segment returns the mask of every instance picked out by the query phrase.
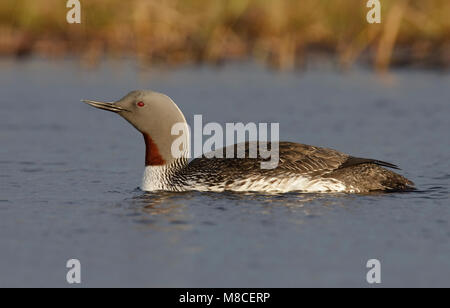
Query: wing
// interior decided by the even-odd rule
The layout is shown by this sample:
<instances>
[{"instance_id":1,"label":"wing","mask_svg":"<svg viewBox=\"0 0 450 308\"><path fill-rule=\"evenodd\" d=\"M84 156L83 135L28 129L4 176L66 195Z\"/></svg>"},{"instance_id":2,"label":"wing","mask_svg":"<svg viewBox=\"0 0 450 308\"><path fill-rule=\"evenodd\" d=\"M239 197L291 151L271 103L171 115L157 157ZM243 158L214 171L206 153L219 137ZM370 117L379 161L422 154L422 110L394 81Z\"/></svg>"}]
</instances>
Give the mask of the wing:
<instances>
[{"instance_id":1,"label":"wing","mask_svg":"<svg viewBox=\"0 0 450 308\"><path fill-rule=\"evenodd\" d=\"M327 174L335 170L368 163L393 168L397 168L397 166L384 162L372 159L356 158L332 149L318 147L290 142L280 142L278 154L279 158L277 167L271 171L307 175L312 177ZM263 158L259 150L259 143L253 142L246 142L205 154L202 158L194 159L189 165L191 169L203 169L207 168L212 171L214 169L220 169L224 172L243 173L260 173L271 172L261 169L261 162L270 160L270 158ZM235 156L240 150L245 154L239 158L227 158L227 153L231 148ZM257 156L252 159L250 148L251 145L256 146L257 152ZM262 148L268 148L270 152L276 143L264 143Z\"/></svg>"},{"instance_id":2,"label":"wing","mask_svg":"<svg viewBox=\"0 0 450 308\"><path fill-rule=\"evenodd\" d=\"M296 173L312 176L312 177L330 172L337 169L345 163L349 157L349 156L340 152L330 149L301 144L286 142L279 142L279 163L277 169L284 170Z\"/></svg>"}]
</instances>

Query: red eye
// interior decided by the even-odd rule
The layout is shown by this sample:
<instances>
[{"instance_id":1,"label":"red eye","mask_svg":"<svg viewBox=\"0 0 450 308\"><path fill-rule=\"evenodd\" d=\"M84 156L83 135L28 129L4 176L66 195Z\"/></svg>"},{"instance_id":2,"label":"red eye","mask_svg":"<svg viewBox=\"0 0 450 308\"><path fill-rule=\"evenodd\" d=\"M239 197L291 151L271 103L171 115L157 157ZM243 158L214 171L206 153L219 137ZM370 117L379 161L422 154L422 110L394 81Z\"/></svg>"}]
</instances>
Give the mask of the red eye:
<instances>
[{"instance_id":1,"label":"red eye","mask_svg":"<svg viewBox=\"0 0 450 308\"><path fill-rule=\"evenodd\" d=\"M141 102L139 102L138 101L137 106L142 107L146 106L145 105L145 102L144 104L141 100Z\"/></svg>"}]
</instances>

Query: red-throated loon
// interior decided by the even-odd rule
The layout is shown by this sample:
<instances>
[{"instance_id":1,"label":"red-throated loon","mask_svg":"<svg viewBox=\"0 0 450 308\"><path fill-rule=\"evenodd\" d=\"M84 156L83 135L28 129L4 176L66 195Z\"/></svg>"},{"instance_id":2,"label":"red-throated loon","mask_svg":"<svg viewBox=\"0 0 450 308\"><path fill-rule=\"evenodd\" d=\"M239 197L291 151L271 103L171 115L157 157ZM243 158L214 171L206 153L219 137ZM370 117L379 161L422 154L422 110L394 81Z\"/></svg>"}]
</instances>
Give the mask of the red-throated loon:
<instances>
[{"instance_id":1,"label":"red-throated loon","mask_svg":"<svg viewBox=\"0 0 450 308\"><path fill-rule=\"evenodd\" d=\"M373 159L358 158L330 149L288 142L277 142L279 159L276 169L261 169L261 162L265 160L259 154L254 158L209 158L203 157L194 159L189 163L186 148L180 157L174 157L171 148L177 136L172 134L172 127L177 123L187 126L185 117L176 104L166 95L151 91L132 91L118 102L108 103L86 100L82 101L97 108L117 113L124 118L143 134L146 146L145 162L146 166L141 189L145 191L209 191L286 192L292 191L313 192L337 192L360 193L374 191L400 191L414 189L414 184L404 177L383 167L398 169L396 165ZM236 148L244 146L247 154L250 143L235 145ZM185 141L188 145L190 141L187 133Z\"/></svg>"}]
</instances>

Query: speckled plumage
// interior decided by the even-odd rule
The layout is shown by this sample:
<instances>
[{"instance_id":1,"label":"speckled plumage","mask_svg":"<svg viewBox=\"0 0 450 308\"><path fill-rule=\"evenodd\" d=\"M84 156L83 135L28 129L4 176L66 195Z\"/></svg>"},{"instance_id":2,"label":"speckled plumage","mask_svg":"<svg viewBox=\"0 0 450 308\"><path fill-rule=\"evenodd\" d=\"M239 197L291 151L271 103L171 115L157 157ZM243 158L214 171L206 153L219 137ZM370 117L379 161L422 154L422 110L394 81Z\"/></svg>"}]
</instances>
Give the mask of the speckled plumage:
<instances>
[{"instance_id":1,"label":"speckled plumage","mask_svg":"<svg viewBox=\"0 0 450 308\"><path fill-rule=\"evenodd\" d=\"M276 192L301 191L308 192L361 192L412 189L414 184L405 178L381 166L396 168L396 166L382 161L352 157L334 150L289 142L279 142L279 159L278 166L273 169L260 169L261 157L248 159L248 143L246 143L246 158L198 158L193 160L188 164L186 159L179 160L175 165L162 167L147 167L142 187L145 190L155 190L155 182L164 184L156 190L164 190L185 191L189 190L212 191L253 191Z\"/></svg>"}]
</instances>

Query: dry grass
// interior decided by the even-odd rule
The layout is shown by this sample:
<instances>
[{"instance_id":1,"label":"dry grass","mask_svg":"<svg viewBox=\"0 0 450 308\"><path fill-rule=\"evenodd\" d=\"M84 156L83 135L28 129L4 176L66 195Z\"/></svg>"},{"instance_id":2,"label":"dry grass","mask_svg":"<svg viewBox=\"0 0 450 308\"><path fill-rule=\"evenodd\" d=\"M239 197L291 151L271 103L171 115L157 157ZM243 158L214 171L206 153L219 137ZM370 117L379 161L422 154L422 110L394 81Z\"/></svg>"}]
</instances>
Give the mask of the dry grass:
<instances>
[{"instance_id":1,"label":"dry grass","mask_svg":"<svg viewBox=\"0 0 450 308\"><path fill-rule=\"evenodd\" d=\"M21 56L32 54L51 56L80 55L83 61L94 63L104 55L120 56L127 55L136 56L144 63L159 62L170 65L193 62L219 63L225 60L254 58L279 69L288 69L301 66L311 54L323 53L333 56L341 67L347 67L357 60L371 62L378 70L385 70L391 65L415 64L448 67L450 63L450 0L382 0L382 23L371 25L366 22L366 0L231 0L225 1L203 0L82 0L82 25L67 25L65 0L1 0L0 5L0 54Z\"/></svg>"}]
</instances>

